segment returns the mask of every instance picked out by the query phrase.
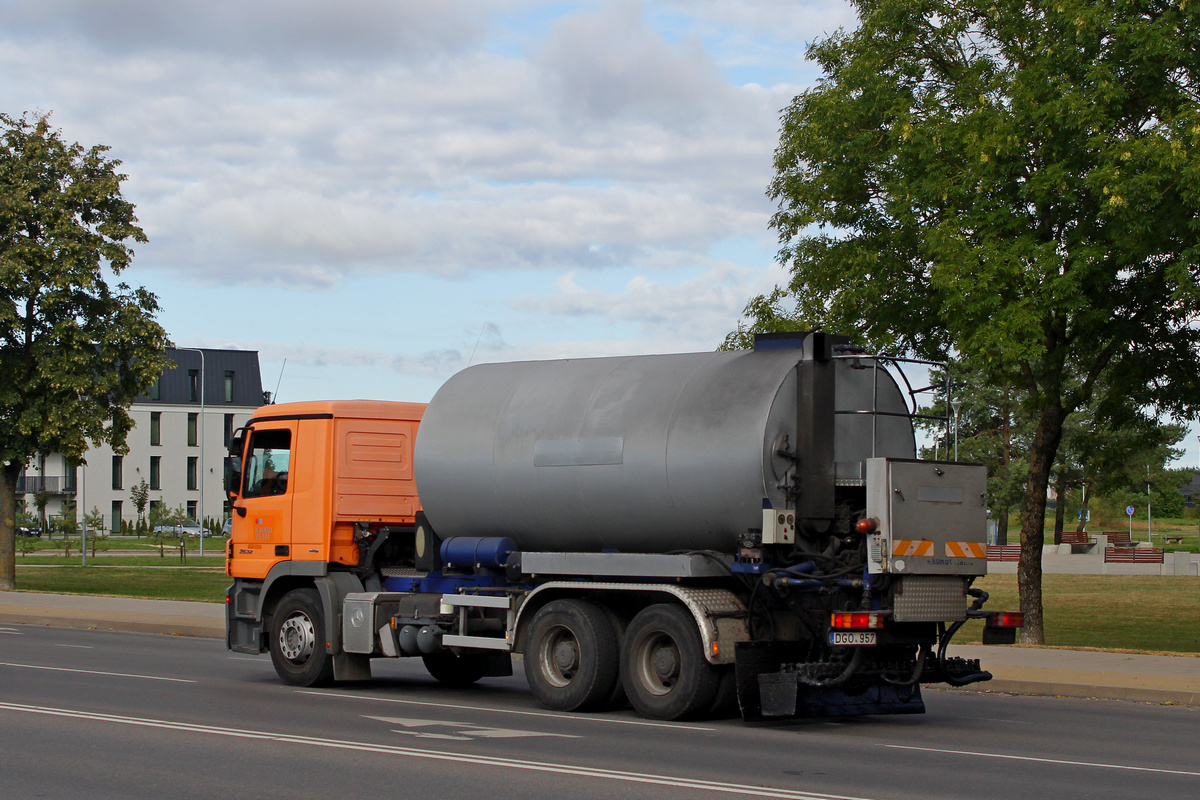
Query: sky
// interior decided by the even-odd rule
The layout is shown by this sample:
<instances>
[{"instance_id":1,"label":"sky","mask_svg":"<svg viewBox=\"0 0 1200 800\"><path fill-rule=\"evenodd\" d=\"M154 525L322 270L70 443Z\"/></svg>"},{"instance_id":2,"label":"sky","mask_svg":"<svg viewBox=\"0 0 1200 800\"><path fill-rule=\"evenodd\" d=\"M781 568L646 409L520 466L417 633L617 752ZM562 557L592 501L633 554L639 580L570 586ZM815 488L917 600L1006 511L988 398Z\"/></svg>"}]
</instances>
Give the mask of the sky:
<instances>
[{"instance_id":1,"label":"sky","mask_svg":"<svg viewBox=\"0 0 1200 800\"><path fill-rule=\"evenodd\" d=\"M122 279L154 291L162 304L160 320L177 346L257 349L265 387L283 401L344 397L427 401L450 375L474 362L713 350L735 326L747 300L781 281L767 195L780 111L819 74L804 58L806 44L856 20L842 0L711 0L707 2L536 2L532 0L170 0L0 0L0 112L47 113L67 141L107 145L128 177L122 187L148 237Z\"/></svg>"},{"instance_id":2,"label":"sky","mask_svg":"<svg viewBox=\"0 0 1200 800\"><path fill-rule=\"evenodd\" d=\"M0 0L0 112L47 114L66 140L107 145L127 176L122 189L149 238L121 279L152 290L163 306L159 318L176 346L258 350L264 386L279 402L350 397L426 402L449 376L471 364L495 361L713 350L737 324L747 300L783 281L767 193L781 110L820 75L804 54L809 43L857 22L847 0L598 0L592 3L511 0ZM1185 463L1200 463L1195 434L1183 441Z\"/></svg>"}]
</instances>

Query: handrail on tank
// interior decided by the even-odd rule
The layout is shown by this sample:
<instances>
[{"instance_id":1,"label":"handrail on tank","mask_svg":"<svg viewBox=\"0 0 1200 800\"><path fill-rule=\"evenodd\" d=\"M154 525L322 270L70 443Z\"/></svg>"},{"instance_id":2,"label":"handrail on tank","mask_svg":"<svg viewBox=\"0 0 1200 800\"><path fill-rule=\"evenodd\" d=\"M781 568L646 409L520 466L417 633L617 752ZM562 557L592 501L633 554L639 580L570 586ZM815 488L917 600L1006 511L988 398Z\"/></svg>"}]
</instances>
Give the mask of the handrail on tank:
<instances>
[{"instance_id":1,"label":"handrail on tank","mask_svg":"<svg viewBox=\"0 0 1200 800\"><path fill-rule=\"evenodd\" d=\"M949 371L946 362L941 362L882 353L870 354L853 345L834 345L832 359L845 360L855 360L870 359L873 363L872 407L868 409L850 410L837 410L834 414L857 415L872 415L872 458L876 455L878 416L904 417L910 420L925 419L948 423L950 399ZM906 405L911 404L911 411L903 413L878 410L878 373L882 363L885 372L892 374L887 368L887 364L895 365L895 370L905 387L908 398ZM912 364L943 368L946 377L944 387L934 384L915 390L901 364ZM947 412L945 416L941 416L917 413L918 405L916 394L943 388Z\"/></svg>"}]
</instances>

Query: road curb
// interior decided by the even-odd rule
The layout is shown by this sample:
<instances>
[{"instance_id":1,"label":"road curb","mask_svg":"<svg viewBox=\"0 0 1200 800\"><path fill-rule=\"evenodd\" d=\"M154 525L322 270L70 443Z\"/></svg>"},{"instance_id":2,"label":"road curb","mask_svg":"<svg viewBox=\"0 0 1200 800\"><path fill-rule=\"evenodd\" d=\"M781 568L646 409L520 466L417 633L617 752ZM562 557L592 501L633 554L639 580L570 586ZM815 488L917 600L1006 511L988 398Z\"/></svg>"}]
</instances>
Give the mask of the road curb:
<instances>
[{"instance_id":1,"label":"road curb","mask_svg":"<svg viewBox=\"0 0 1200 800\"><path fill-rule=\"evenodd\" d=\"M118 619L80 614L57 614L53 613L0 611L0 623L36 625L55 627L74 628L196 637L223 640L225 636L224 625L191 618L165 618L144 620Z\"/></svg>"},{"instance_id":2,"label":"road curb","mask_svg":"<svg viewBox=\"0 0 1200 800\"><path fill-rule=\"evenodd\" d=\"M986 693L1003 693L1088 699L1098 699L1160 704L1172 704L1200 706L1200 692L1183 690L1097 685L1089 685L1040 681L1005 679L994 679L985 683L973 684L967 687L951 687L935 686L930 688L944 688L951 691Z\"/></svg>"}]
</instances>

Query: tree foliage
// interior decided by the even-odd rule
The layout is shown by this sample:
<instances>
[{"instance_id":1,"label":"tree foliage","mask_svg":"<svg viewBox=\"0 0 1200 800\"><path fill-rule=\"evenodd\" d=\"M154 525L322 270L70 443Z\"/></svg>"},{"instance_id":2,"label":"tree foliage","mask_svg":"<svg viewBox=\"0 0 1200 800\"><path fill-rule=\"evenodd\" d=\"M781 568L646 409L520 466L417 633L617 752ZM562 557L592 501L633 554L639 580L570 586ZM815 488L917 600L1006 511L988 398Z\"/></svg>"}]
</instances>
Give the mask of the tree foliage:
<instances>
[{"instance_id":1,"label":"tree foliage","mask_svg":"<svg viewBox=\"0 0 1200 800\"><path fill-rule=\"evenodd\" d=\"M122 283L110 286L106 279L125 270L134 255L128 243L146 241L131 204L120 193L119 161L106 158L107 147L67 143L44 116L14 118L0 113L0 589L14 588L14 491L21 470L36 453L60 452L74 463L80 460L91 444L108 443L120 454L132 422L127 410L138 394L151 384L166 366L166 334L154 318L158 302L151 292Z\"/></svg>"},{"instance_id":2,"label":"tree foliage","mask_svg":"<svg viewBox=\"0 0 1200 800\"><path fill-rule=\"evenodd\" d=\"M808 49L825 76L785 109L770 194L780 205L773 219L792 278L786 290L802 326L854 333L873 348L905 350L935 358L955 353L978 363L988 376L1018 375L1033 426L1022 506L1022 559L1018 569L1026 642L1042 640L1040 553L1046 489L1068 415L1082 407L1119 426L1145 407L1180 416L1192 412L1198 388L1200 236L1200 6L1172 0L854 0L862 24L852 32L840 31Z\"/></svg>"}]
</instances>

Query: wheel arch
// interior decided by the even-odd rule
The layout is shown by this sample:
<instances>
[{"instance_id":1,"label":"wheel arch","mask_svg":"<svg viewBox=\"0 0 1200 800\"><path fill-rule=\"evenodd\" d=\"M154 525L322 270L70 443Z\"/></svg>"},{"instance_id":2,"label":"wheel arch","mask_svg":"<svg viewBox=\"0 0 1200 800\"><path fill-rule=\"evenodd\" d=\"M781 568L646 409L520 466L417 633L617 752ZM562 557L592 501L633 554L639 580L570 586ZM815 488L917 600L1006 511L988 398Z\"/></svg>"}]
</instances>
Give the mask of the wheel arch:
<instances>
[{"instance_id":1,"label":"wheel arch","mask_svg":"<svg viewBox=\"0 0 1200 800\"><path fill-rule=\"evenodd\" d=\"M746 606L738 596L726 589L702 588L665 584L554 581L543 584L532 591L518 609L513 626L515 633L512 650L519 653L524 651L528 623L540 608L555 599L589 599L603 603L605 598L618 597L625 601L636 600L639 594L651 603L672 602L682 604L692 616L698 630L706 660L713 665L734 664L735 642L749 640Z\"/></svg>"}]
</instances>

